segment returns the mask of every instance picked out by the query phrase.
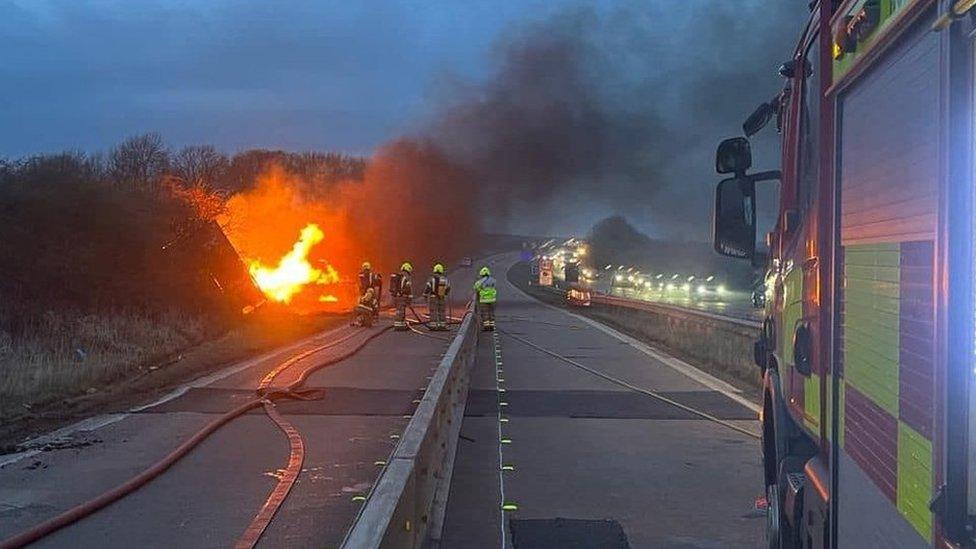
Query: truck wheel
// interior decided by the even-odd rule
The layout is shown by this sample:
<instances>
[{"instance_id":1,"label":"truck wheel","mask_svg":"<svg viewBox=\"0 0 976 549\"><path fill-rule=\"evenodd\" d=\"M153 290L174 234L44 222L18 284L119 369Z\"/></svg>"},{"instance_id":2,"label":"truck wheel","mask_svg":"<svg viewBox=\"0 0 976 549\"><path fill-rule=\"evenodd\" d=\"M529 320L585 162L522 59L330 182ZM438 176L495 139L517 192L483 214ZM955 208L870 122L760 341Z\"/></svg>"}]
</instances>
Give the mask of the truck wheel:
<instances>
[{"instance_id":1,"label":"truck wheel","mask_svg":"<svg viewBox=\"0 0 976 549\"><path fill-rule=\"evenodd\" d=\"M766 487L767 512L766 527L766 531L767 545L769 549L782 549L781 540L781 532L785 521L782 513L781 498L779 488L777 484L773 484Z\"/></svg>"},{"instance_id":2,"label":"truck wheel","mask_svg":"<svg viewBox=\"0 0 976 549\"><path fill-rule=\"evenodd\" d=\"M783 549L792 549L800 547L798 532L790 523L786 515L787 511L785 504L785 490L789 483L788 476L791 472L802 471L806 458L794 455L789 455L779 465L779 471L776 484L767 487L768 512L767 517L767 538L770 548ZM795 519L799 525L804 510L798 509L789 511L798 515ZM797 528L803 528L800 524Z\"/></svg>"},{"instance_id":3,"label":"truck wheel","mask_svg":"<svg viewBox=\"0 0 976 549\"><path fill-rule=\"evenodd\" d=\"M783 495L780 488L786 480L782 478L780 483L767 486L767 513L766 532L768 547L772 549L793 549L797 547L792 529L784 513Z\"/></svg>"}]
</instances>

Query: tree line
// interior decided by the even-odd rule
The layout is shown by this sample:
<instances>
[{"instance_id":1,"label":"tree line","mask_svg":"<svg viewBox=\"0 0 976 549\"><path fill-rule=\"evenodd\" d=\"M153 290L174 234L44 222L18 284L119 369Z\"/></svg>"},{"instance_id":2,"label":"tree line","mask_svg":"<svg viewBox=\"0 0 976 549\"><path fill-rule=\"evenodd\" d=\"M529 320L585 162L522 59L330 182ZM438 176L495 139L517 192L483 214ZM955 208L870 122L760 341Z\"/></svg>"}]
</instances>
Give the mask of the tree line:
<instances>
[{"instance_id":1,"label":"tree line","mask_svg":"<svg viewBox=\"0 0 976 549\"><path fill-rule=\"evenodd\" d=\"M174 236L180 222L199 215L181 193L196 191L211 196L223 197L254 186L257 178L272 162L301 177L314 186L327 186L342 180L361 179L367 165L365 158L329 152L290 152L270 150L248 150L229 155L208 144L170 150L159 134L150 133L129 138L105 153L65 152L30 156L13 160L0 160L0 284L0 307L39 311L70 309L89 311L134 310L149 312L177 309L207 313L217 308L217 304L201 298L199 268L206 258L181 258L182 264L174 264L161 247ZM7 325L0 329L16 333L16 326Z\"/></svg>"},{"instance_id":2,"label":"tree line","mask_svg":"<svg viewBox=\"0 0 976 549\"><path fill-rule=\"evenodd\" d=\"M39 169L52 176L80 176L94 181L132 189L151 190L158 188L167 177L176 178L185 185L234 192L252 187L257 177L269 164L274 163L314 184L330 184L340 180L361 179L366 168L366 158L338 153L310 151L294 153L278 150L252 149L229 155L210 145L190 145L171 152L158 133L148 133L129 138L105 153L87 153L75 151L30 156L15 160L0 159L0 181L10 185L12 180L37 174Z\"/></svg>"}]
</instances>

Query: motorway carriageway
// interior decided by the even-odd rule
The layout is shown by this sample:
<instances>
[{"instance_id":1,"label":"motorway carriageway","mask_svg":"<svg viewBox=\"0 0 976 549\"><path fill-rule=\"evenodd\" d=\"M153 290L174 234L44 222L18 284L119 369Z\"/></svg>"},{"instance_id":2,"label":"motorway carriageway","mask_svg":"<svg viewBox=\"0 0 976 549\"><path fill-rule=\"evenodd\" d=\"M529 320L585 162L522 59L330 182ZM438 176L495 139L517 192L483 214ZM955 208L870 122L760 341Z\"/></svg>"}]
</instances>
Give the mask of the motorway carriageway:
<instances>
[{"instance_id":1,"label":"motorway carriageway","mask_svg":"<svg viewBox=\"0 0 976 549\"><path fill-rule=\"evenodd\" d=\"M301 434L305 457L296 482L257 546L264 547L322 547L340 544L403 431L454 333L434 333L429 337L387 330L350 358L312 373L302 388L323 391L319 400L276 400L276 411ZM0 541L51 518L130 479L152 465L220 415L255 398L255 391L281 364L302 356L276 375L275 386L293 382L296 373L351 351L383 328L341 327L235 366L177 389L164 399L126 413L93 418L35 441L58 449L0 457ZM164 473L121 500L41 540L31 547L231 547L238 543L284 473L290 458L289 440L259 406L222 427ZM459 310L476 275L472 268L452 273Z\"/></svg>"},{"instance_id":2,"label":"motorway carriageway","mask_svg":"<svg viewBox=\"0 0 976 549\"><path fill-rule=\"evenodd\" d=\"M705 386L673 367L677 361L647 355L646 348L592 321L543 304L524 295L500 275L499 279L498 330L480 341L454 469L441 548L674 547L757 547L763 540L764 514L754 508L762 487L759 441L578 368L579 364L636 387L654 391L754 433L758 431L755 409L733 388L714 378Z\"/></svg>"},{"instance_id":3,"label":"motorway carriageway","mask_svg":"<svg viewBox=\"0 0 976 549\"><path fill-rule=\"evenodd\" d=\"M762 540L763 514L753 508L762 483L756 439L632 389L650 390L754 434L756 412L735 389L717 380L695 381L681 371L688 368L598 324L529 299L506 281L505 272L517 259L512 253L492 261L500 291L497 333L481 333L440 547L566 547L569 539L588 547L754 547ZM448 344L444 339L386 331L353 357L313 373L303 387L324 390L322 400L278 400L277 410L302 436L306 454L296 483L258 544L263 547L338 546L389 456ZM51 437L63 448L14 457L0 455L0 539L41 522L128 479L148 467L218 415L250 399L267 374L288 360L328 343L342 342L304 357L279 374L284 382L308 365L343 354L376 331L339 328L180 388L170 398L124 414L97 418ZM289 441L260 407L224 426L165 473L122 500L42 540L36 547L233 547L283 475L289 456ZM452 276L459 303L475 277L472 268Z\"/></svg>"}]
</instances>

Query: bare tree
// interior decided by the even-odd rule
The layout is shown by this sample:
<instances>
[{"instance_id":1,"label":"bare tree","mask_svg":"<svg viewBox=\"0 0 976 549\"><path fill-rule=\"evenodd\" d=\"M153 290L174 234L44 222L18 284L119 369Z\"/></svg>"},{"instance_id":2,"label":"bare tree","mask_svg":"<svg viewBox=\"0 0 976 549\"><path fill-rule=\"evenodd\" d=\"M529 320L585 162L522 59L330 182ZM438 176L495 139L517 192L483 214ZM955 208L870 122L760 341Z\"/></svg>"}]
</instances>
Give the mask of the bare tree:
<instances>
[{"instance_id":1,"label":"bare tree","mask_svg":"<svg viewBox=\"0 0 976 549\"><path fill-rule=\"evenodd\" d=\"M365 170L365 161L360 158L337 153L304 152L300 153L288 153L284 159L286 169L318 184L330 184L340 181L353 179L357 180L361 179Z\"/></svg>"},{"instance_id":2,"label":"bare tree","mask_svg":"<svg viewBox=\"0 0 976 549\"><path fill-rule=\"evenodd\" d=\"M185 182L186 186L197 186L205 188L213 188L226 172L229 166L229 161L227 157L210 145L201 145L199 146L187 146L180 150L173 159L173 173Z\"/></svg>"},{"instance_id":3,"label":"bare tree","mask_svg":"<svg viewBox=\"0 0 976 549\"><path fill-rule=\"evenodd\" d=\"M283 165L288 153L281 151L274 151L259 149L252 149L235 154L231 160L229 168L222 180L220 186L228 191L235 192L252 187L255 183L259 175L272 165Z\"/></svg>"},{"instance_id":4,"label":"bare tree","mask_svg":"<svg viewBox=\"0 0 976 549\"><path fill-rule=\"evenodd\" d=\"M169 156L162 139L158 133L149 133L129 138L112 150L109 155L108 164L109 173L114 181L119 185L146 188L156 187L165 171L169 162Z\"/></svg>"},{"instance_id":5,"label":"bare tree","mask_svg":"<svg viewBox=\"0 0 976 549\"><path fill-rule=\"evenodd\" d=\"M109 178L109 163L106 154L102 152L88 154L85 163L88 171L93 180L101 184L105 184Z\"/></svg>"}]
</instances>

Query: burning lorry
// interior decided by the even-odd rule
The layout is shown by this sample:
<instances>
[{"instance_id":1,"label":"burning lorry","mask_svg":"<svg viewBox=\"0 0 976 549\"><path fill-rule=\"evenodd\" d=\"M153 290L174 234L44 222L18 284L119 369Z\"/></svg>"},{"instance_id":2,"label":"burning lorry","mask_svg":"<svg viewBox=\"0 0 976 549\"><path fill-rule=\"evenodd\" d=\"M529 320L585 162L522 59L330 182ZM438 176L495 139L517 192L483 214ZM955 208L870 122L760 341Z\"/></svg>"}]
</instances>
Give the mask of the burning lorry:
<instances>
[{"instance_id":1,"label":"burning lorry","mask_svg":"<svg viewBox=\"0 0 976 549\"><path fill-rule=\"evenodd\" d=\"M266 298L255 282L242 259L216 221L195 220L179 229L179 236L163 246L163 252L169 254L177 261L182 254L198 254L205 258L205 276L213 289L221 295L224 302L230 304L231 308L244 314L248 314L266 302Z\"/></svg>"}]
</instances>

